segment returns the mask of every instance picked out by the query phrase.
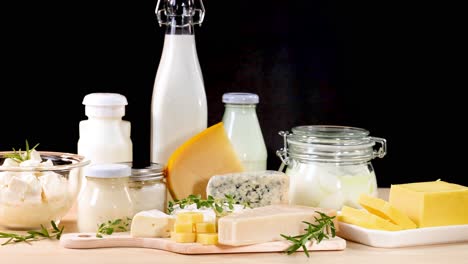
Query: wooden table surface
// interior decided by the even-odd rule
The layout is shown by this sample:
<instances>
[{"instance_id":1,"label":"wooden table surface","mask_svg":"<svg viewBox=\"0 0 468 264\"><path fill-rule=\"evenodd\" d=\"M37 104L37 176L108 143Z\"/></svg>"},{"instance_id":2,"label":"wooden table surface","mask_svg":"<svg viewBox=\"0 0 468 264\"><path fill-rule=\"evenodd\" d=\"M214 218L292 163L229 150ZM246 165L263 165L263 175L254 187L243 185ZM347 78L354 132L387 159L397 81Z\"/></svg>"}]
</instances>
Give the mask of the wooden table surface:
<instances>
[{"instance_id":1,"label":"wooden table surface","mask_svg":"<svg viewBox=\"0 0 468 264\"><path fill-rule=\"evenodd\" d=\"M112 264L121 263L218 263L226 264L231 263L312 263L357 263L361 264L368 263L390 263L395 264L414 263L468 263L468 243L449 244L390 249L374 248L348 241L347 248L343 251L312 252L309 259L302 253L296 253L289 256L282 253L229 254L217 255L184 255L152 249L136 248L116 248L79 250L75 249L67 249L60 246L58 241L47 240L33 242L29 245L22 243L0 247L0 263L4 264L41 263L47 264L51 263L70 264L87 263L92 264L97 263L101 264L106 263ZM71 210L70 214L62 221L66 232L76 232L75 212ZM382 197L386 197L389 191L384 189L380 193Z\"/></svg>"}]
</instances>

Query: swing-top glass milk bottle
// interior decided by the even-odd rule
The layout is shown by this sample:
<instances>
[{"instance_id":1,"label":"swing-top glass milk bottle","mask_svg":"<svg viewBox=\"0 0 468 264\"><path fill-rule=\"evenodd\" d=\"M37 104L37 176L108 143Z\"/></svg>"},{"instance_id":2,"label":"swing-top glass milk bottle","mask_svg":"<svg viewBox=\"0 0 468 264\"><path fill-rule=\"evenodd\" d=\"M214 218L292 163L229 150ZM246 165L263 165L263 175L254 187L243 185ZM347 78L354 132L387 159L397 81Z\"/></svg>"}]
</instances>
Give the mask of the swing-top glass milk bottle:
<instances>
[{"instance_id":1,"label":"swing-top glass milk bottle","mask_svg":"<svg viewBox=\"0 0 468 264\"><path fill-rule=\"evenodd\" d=\"M170 155L187 140L207 128L207 103L202 73L198 59L196 48L194 32L194 25L200 25L203 20L205 12L202 0L198 0L197 5L194 0L158 0L156 11L159 24L166 26L166 31L163 50L156 76L152 97L151 130L151 161L154 163L167 164Z\"/></svg>"}]
</instances>

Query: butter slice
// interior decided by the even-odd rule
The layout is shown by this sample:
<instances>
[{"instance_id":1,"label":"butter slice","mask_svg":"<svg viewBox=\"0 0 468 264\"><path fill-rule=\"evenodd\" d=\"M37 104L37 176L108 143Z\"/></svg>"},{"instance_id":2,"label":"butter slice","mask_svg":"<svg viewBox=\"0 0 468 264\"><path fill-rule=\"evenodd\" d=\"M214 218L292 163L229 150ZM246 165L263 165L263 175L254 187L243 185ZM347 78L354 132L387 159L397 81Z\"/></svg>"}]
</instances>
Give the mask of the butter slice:
<instances>
[{"instance_id":1,"label":"butter slice","mask_svg":"<svg viewBox=\"0 0 468 264\"><path fill-rule=\"evenodd\" d=\"M425 182L391 185L389 201L391 205L400 210L407 215L420 227L427 227L451 225L461 225L468 224L468 187L442 181L435 181L431 182Z\"/></svg>"},{"instance_id":2,"label":"butter slice","mask_svg":"<svg viewBox=\"0 0 468 264\"><path fill-rule=\"evenodd\" d=\"M271 206L260 207L236 213L220 218L218 222L218 239L220 244L238 246L282 240L285 240L279 234L284 234L293 236L303 234L306 226L302 221L306 221L311 223L315 223L315 217L320 217L317 211L320 211L332 216L337 213L333 210L326 210L317 208L302 206L278 205L269 205Z\"/></svg>"},{"instance_id":3,"label":"butter slice","mask_svg":"<svg viewBox=\"0 0 468 264\"><path fill-rule=\"evenodd\" d=\"M376 215L384 219L388 220L404 229L412 229L417 228L417 225L406 215L401 211L393 206L388 202L382 199L371 196L370 195L362 194L359 199L359 204L372 214Z\"/></svg>"},{"instance_id":4,"label":"butter slice","mask_svg":"<svg viewBox=\"0 0 468 264\"><path fill-rule=\"evenodd\" d=\"M174 224L175 220L173 216L168 215L160 211L155 209L156 210L143 211L136 214L133 218L131 228L131 235L134 237L160 237L164 238L169 237L173 229Z\"/></svg>"}]
</instances>

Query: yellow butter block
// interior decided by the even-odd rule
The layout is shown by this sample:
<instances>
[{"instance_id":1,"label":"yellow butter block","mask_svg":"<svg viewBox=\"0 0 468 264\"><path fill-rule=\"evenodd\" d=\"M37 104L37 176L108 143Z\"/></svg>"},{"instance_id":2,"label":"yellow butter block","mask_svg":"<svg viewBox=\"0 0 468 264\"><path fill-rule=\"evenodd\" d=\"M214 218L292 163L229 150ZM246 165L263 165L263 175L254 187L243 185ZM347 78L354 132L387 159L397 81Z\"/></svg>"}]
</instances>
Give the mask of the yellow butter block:
<instances>
[{"instance_id":1,"label":"yellow butter block","mask_svg":"<svg viewBox=\"0 0 468 264\"><path fill-rule=\"evenodd\" d=\"M180 223L176 222L174 225L174 231L177 233L194 233L194 224L190 223Z\"/></svg>"},{"instance_id":2,"label":"yellow butter block","mask_svg":"<svg viewBox=\"0 0 468 264\"><path fill-rule=\"evenodd\" d=\"M393 231L403 230L401 227L392 223L388 220L382 218L376 215L374 215L366 211L353 208L346 206L344 206L341 211L341 215L337 216L339 221L359 226L370 229Z\"/></svg>"},{"instance_id":3,"label":"yellow butter block","mask_svg":"<svg viewBox=\"0 0 468 264\"><path fill-rule=\"evenodd\" d=\"M192 243L196 241L196 234L194 233L181 233L171 232L171 239L176 242L181 243Z\"/></svg>"},{"instance_id":4,"label":"yellow butter block","mask_svg":"<svg viewBox=\"0 0 468 264\"><path fill-rule=\"evenodd\" d=\"M205 222L201 223L196 223L195 225L195 229L197 233L216 233L216 227L215 223Z\"/></svg>"},{"instance_id":5,"label":"yellow butter block","mask_svg":"<svg viewBox=\"0 0 468 264\"><path fill-rule=\"evenodd\" d=\"M426 227L452 225L461 225L468 224L468 187L442 181L434 181L432 182L424 182L404 184L391 185L389 201L391 205L403 212L405 214L420 227Z\"/></svg>"},{"instance_id":6,"label":"yellow butter block","mask_svg":"<svg viewBox=\"0 0 468 264\"><path fill-rule=\"evenodd\" d=\"M409 217L386 201L366 194L362 194L359 198L359 204L369 212L382 218L388 220L404 229L413 229L418 227Z\"/></svg>"},{"instance_id":7,"label":"yellow butter block","mask_svg":"<svg viewBox=\"0 0 468 264\"><path fill-rule=\"evenodd\" d=\"M187 223L194 224L203 222L203 214L199 212L183 212L176 215L176 223Z\"/></svg>"},{"instance_id":8,"label":"yellow butter block","mask_svg":"<svg viewBox=\"0 0 468 264\"><path fill-rule=\"evenodd\" d=\"M216 233L198 233L196 237L196 242L200 243L204 245L216 245L218 242L218 234Z\"/></svg>"}]
</instances>

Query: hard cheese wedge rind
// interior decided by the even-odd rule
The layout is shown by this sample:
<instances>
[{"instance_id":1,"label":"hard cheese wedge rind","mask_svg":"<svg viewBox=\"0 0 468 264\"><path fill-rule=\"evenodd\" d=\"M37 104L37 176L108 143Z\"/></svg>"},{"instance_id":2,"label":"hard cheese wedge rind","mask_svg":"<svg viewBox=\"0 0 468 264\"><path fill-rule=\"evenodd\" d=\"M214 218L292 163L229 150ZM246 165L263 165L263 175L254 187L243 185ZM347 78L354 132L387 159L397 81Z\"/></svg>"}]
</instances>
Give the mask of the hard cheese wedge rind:
<instances>
[{"instance_id":1,"label":"hard cheese wedge rind","mask_svg":"<svg viewBox=\"0 0 468 264\"><path fill-rule=\"evenodd\" d=\"M167 178L168 188L173 199L181 199L193 194L201 194L205 199L206 195L206 188L208 181L213 175L236 172L240 172L244 170L242 165L236 154L226 133L222 122L208 128L187 141L174 152L169 159L167 166Z\"/></svg>"},{"instance_id":2,"label":"hard cheese wedge rind","mask_svg":"<svg viewBox=\"0 0 468 264\"><path fill-rule=\"evenodd\" d=\"M359 204L372 214L376 215L384 219L388 220L404 229L410 229L417 228L417 226L409 217L386 201L382 199L374 197L364 194L362 194L359 199Z\"/></svg>"}]
</instances>

